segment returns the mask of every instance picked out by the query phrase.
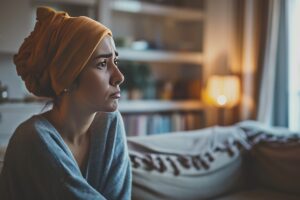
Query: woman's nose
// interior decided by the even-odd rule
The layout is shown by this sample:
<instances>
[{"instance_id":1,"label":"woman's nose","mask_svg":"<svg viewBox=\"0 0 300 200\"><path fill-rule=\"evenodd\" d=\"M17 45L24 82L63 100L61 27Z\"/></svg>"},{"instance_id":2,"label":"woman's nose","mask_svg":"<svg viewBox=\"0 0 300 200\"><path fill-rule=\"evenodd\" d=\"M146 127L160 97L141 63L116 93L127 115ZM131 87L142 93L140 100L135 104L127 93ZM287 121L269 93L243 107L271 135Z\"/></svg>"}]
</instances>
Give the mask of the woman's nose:
<instances>
[{"instance_id":1,"label":"woman's nose","mask_svg":"<svg viewBox=\"0 0 300 200\"><path fill-rule=\"evenodd\" d=\"M114 86L120 85L122 84L124 80L124 76L121 72L117 66L114 66L114 70L111 78L111 84Z\"/></svg>"}]
</instances>

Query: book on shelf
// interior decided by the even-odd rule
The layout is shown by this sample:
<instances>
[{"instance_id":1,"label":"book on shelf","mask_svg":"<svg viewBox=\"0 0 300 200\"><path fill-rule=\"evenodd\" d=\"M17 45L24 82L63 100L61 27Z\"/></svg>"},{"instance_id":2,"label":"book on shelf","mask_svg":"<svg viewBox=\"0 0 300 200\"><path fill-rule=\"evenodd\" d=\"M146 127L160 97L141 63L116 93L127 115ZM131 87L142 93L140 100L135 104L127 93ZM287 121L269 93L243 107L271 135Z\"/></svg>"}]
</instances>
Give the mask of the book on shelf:
<instances>
[{"instance_id":1,"label":"book on shelf","mask_svg":"<svg viewBox=\"0 0 300 200\"><path fill-rule=\"evenodd\" d=\"M142 136L147 135L160 134L174 132L186 130L191 130L203 128L204 120L203 111L191 111L189 112L176 112L158 113L136 114L122 114L124 121L126 132L128 136Z\"/></svg>"}]
</instances>

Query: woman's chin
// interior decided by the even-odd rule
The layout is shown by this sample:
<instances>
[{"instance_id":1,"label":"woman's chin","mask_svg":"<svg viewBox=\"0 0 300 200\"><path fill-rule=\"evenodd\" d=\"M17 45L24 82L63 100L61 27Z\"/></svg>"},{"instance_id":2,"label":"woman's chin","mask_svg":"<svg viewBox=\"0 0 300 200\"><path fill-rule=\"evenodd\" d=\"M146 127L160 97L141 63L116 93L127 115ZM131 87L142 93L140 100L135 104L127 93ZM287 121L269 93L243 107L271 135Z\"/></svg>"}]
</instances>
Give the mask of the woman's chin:
<instances>
[{"instance_id":1,"label":"woman's chin","mask_svg":"<svg viewBox=\"0 0 300 200\"><path fill-rule=\"evenodd\" d=\"M116 108L114 109L109 109L104 112L114 112L118 109Z\"/></svg>"},{"instance_id":2,"label":"woman's chin","mask_svg":"<svg viewBox=\"0 0 300 200\"><path fill-rule=\"evenodd\" d=\"M110 103L111 104L106 107L106 112L113 112L117 110L118 108L118 101L114 101Z\"/></svg>"},{"instance_id":3,"label":"woman's chin","mask_svg":"<svg viewBox=\"0 0 300 200\"><path fill-rule=\"evenodd\" d=\"M104 104L106 105L101 104L103 105L98 105L94 106L94 109L96 109L96 111L105 112L113 112L117 110L118 108L118 102L119 101L116 100L112 101L108 103Z\"/></svg>"}]
</instances>

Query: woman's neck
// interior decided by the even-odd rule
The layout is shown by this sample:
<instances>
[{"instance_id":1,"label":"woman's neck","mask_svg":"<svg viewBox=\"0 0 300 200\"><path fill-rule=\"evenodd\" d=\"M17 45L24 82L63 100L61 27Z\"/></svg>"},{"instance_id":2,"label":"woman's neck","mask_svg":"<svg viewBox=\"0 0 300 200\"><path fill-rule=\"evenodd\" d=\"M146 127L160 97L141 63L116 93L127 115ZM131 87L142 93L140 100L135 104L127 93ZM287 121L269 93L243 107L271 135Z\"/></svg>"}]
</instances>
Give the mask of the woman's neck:
<instances>
[{"instance_id":1,"label":"woman's neck","mask_svg":"<svg viewBox=\"0 0 300 200\"><path fill-rule=\"evenodd\" d=\"M87 111L78 106L72 106L69 104L65 105L63 104L58 107L54 106L52 110L48 111L45 115L62 136L65 141L71 144L80 144L83 139L85 138L92 123L96 113L87 112Z\"/></svg>"}]
</instances>

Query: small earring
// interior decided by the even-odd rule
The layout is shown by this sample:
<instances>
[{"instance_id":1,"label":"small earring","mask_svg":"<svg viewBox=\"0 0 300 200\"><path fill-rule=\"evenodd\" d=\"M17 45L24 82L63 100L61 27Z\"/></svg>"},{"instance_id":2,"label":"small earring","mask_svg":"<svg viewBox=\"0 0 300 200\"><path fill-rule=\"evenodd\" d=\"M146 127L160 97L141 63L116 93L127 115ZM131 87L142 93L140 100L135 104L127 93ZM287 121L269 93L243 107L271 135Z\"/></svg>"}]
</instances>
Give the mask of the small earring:
<instances>
[{"instance_id":1,"label":"small earring","mask_svg":"<svg viewBox=\"0 0 300 200\"><path fill-rule=\"evenodd\" d=\"M64 93L68 93L69 91L70 90L66 88L64 89L63 90Z\"/></svg>"}]
</instances>

